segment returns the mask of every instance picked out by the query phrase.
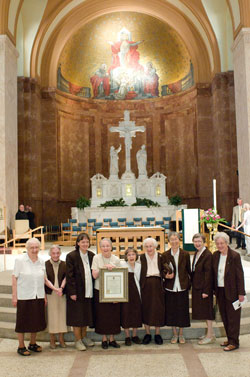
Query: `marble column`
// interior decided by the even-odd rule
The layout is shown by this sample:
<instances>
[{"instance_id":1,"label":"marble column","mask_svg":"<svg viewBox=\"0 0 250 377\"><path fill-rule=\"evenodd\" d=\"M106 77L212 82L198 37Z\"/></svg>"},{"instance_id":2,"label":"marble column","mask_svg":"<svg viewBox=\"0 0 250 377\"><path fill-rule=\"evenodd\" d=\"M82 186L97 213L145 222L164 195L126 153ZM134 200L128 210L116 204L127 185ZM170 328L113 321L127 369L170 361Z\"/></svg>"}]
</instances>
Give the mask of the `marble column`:
<instances>
[{"instance_id":1,"label":"marble column","mask_svg":"<svg viewBox=\"0 0 250 377\"><path fill-rule=\"evenodd\" d=\"M244 202L250 202L250 69L249 71L250 63L250 28L243 28L238 35L233 45L234 72L235 90L236 114L237 136L238 167L239 175L239 194L242 198Z\"/></svg>"},{"instance_id":2,"label":"marble column","mask_svg":"<svg viewBox=\"0 0 250 377\"><path fill-rule=\"evenodd\" d=\"M14 219L18 204L18 162L17 139L17 64L18 52L10 40L7 35L0 35L0 201L7 207L7 223L8 227L13 226Z\"/></svg>"}]
</instances>

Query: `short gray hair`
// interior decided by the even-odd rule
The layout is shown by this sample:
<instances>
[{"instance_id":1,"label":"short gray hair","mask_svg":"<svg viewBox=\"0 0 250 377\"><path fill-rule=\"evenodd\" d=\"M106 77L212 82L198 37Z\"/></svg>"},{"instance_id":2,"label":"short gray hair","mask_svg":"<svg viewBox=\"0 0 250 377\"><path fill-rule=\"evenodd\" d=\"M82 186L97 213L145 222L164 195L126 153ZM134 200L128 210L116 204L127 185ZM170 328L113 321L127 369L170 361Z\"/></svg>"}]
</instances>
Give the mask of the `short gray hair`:
<instances>
[{"instance_id":1,"label":"short gray hair","mask_svg":"<svg viewBox=\"0 0 250 377\"><path fill-rule=\"evenodd\" d=\"M193 235L192 240L193 241L196 239L201 238L204 243L205 243L206 239L204 235L205 234L199 233L197 233Z\"/></svg>"},{"instance_id":2,"label":"short gray hair","mask_svg":"<svg viewBox=\"0 0 250 377\"><path fill-rule=\"evenodd\" d=\"M31 245L32 244L37 244L39 247L40 249L41 244L39 240L36 238L32 238L28 239L28 240L25 245L26 249L28 249Z\"/></svg>"},{"instance_id":3,"label":"short gray hair","mask_svg":"<svg viewBox=\"0 0 250 377\"><path fill-rule=\"evenodd\" d=\"M214 237L214 241L216 242L217 240L221 238L224 239L227 244L231 243L230 242L230 239L228 235L224 232L218 232Z\"/></svg>"},{"instance_id":4,"label":"short gray hair","mask_svg":"<svg viewBox=\"0 0 250 377\"><path fill-rule=\"evenodd\" d=\"M154 238L150 237L149 237L143 240L143 247L145 247L145 245L149 242L150 242L154 245L155 249L157 248L158 244L158 243Z\"/></svg>"},{"instance_id":5,"label":"short gray hair","mask_svg":"<svg viewBox=\"0 0 250 377\"><path fill-rule=\"evenodd\" d=\"M59 245L52 245L49 250L48 255L51 256L51 251L54 249L58 249L60 252L61 255L62 253L61 249Z\"/></svg>"},{"instance_id":6,"label":"short gray hair","mask_svg":"<svg viewBox=\"0 0 250 377\"><path fill-rule=\"evenodd\" d=\"M244 203L243 208L247 210L249 210L250 208L250 204L248 203Z\"/></svg>"},{"instance_id":7,"label":"short gray hair","mask_svg":"<svg viewBox=\"0 0 250 377\"><path fill-rule=\"evenodd\" d=\"M109 243L112 249L112 241L108 238L104 238L100 240L99 245L101 248L102 241L106 241L109 242Z\"/></svg>"},{"instance_id":8,"label":"short gray hair","mask_svg":"<svg viewBox=\"0 0 250 377\"><path fill-rule=\"evenodd\" d=\"M169 241L171 237L174 236L178 237L179 241L180 239L180 234L177 232L173 231L169 233L168 237Z\"/></svg>"}]
</instances>

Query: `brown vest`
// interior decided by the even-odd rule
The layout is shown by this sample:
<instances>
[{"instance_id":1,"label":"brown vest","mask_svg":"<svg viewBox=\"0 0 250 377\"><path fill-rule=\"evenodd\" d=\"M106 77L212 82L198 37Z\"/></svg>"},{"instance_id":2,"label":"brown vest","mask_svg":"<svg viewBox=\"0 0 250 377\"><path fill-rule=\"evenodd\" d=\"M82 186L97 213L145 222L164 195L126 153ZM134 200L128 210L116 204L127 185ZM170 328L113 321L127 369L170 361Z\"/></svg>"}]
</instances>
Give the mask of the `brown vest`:
<instances>
[{"instance_id":1,"label":"brown vest","mask_svg":"<svg viewBox=\"0 0 250 377\"><path fill-rule=\"evenodd\" d=\"M58 279L59 287L61 286L62 282L66 275L66 264L64 261L60 261L59 267L58 270ZM53 284L54 284L55 280L54 269L49 259L45 264L46 268L47 277L49 281ZM52 289L51 289L45 285L45 290L46 294L50 294L52 293Z\"/></svg>"}]
</instances>

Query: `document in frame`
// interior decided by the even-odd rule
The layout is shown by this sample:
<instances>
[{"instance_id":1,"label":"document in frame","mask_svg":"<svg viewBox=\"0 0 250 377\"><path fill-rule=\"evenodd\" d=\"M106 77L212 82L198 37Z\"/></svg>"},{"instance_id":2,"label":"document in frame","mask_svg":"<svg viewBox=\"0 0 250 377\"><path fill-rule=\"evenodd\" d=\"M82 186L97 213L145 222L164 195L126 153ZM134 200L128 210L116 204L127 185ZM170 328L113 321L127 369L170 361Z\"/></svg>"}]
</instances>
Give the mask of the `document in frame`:
<instances>
[{"instance_id":1,"label":"document in frame","mask_svg":"<svg viewBox=\"0 0 250 377\"><path fill-rule=\"evenodd\" d=\"M128 269L121 267L119 268L115 268L111 270L105 269L104 268L100 269L100 293L99 298L100 302L128 302Z\"/></svg>"}]
</instances>

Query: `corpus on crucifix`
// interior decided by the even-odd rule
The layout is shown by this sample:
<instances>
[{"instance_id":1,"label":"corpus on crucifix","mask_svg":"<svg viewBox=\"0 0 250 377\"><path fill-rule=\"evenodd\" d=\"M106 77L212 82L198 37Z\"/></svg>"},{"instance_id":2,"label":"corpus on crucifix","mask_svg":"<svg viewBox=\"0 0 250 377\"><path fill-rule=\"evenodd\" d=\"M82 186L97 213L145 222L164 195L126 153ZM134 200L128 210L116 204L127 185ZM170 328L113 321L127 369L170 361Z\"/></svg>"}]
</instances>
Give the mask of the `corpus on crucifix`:
<instances>
[{"instance_id":1,"label":"corpus on crucifix","mask_svg":"<svg viewBox=\"0 0 250 377\"><path fill-rule=\"evenodd\" d=\"M136 132L144 132L146 127L142 126L135 126L135 122L134 121L130 121L130 111L125 109L124 114L124 121L120 121L118 127L111 127L110 130L112 132L119 132L119 137L124 137L125 145L126 167L126 172L131 172L131 164L130 151L132 147L132 137L136 137Z\"/></svg>"}]
</instances>

